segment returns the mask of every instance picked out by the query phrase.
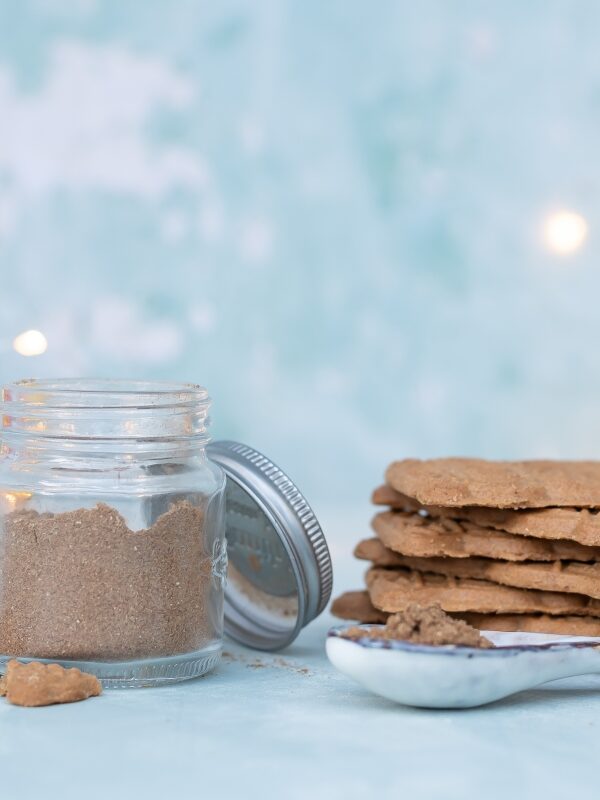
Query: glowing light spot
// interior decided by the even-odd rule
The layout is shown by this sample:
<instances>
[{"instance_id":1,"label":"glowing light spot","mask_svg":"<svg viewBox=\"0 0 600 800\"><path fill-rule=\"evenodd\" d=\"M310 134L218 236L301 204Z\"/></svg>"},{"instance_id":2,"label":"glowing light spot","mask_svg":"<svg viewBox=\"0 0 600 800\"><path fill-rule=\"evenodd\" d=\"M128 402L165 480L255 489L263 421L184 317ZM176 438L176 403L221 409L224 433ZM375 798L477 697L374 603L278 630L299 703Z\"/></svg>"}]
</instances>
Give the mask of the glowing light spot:
<instances>
[{"instance_id":1,"label":"glowing light spot","mask_svg":"<svg viewBox=\"0 0 600 800\"><path fill-rule=\"evenodd\" d=\"M35 356L43 354L47 349L48 344L45 335L37 330L31 330L24 331L13 339L13 347L16 352L24 356Z\"/></svg>"},{"instance_id":2,"label":"glowing light spot","mask_svg":"<svg viewBox=\"0 0 600 800\"><path fill-rule=\"evenodd\" d=\"M566 210L561 210L549 214L543 223L542 234L545 246L553 252L562 255L568 255L578 250L586 240L588 232L588 224L584 217L577 212Z\"/></svg>"}]
</instances>

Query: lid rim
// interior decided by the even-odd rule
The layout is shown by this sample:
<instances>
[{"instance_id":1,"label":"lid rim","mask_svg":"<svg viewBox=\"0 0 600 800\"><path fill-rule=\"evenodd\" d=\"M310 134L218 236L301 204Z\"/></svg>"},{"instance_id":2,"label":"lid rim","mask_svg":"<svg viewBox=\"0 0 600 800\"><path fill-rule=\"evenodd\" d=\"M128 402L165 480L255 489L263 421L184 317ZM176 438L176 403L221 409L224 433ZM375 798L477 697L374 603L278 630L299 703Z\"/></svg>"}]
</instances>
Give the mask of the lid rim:
<instances>
[{"instance_id":1,"label":"lid rim","mask_svg":"<svg viewBox=\"0 0 600 800\"><path fill-rule=\"evenodd\" d=\"M210 444L207 449L208 455L221 466L229 477L244 488L251 489L257 503L276 522L280 537L285 540L284 545L291 553L299 571L298 593L303 596L300 605L304 611L289 639L288 644L292 641L300 630L317 617L326 607L331 595L333 579L333 573L330 554L322 529L312 509L301 492L287 474L260 452L246 445L232 441L220 440Z\"/></svg>"}]
</instances>

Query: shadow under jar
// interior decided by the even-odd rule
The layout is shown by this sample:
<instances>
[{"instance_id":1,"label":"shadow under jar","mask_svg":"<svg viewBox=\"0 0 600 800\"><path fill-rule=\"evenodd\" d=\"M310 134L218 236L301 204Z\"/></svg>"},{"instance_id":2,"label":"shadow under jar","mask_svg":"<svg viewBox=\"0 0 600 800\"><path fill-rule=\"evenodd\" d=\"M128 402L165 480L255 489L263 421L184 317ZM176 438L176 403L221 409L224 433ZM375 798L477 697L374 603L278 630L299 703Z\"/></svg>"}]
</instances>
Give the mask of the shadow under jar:
<instances>
[{"instance_id":1,"label":"shadow under jar","mask_svg":"<svg viewBox=\"0 0 600 800\"><path fill-rule=\"evenodd\" d=\"M224 472L206 456L209 397L204 388L190 384L65 379L20 381L2 389L2 435L0 454L0 662L12 657L50 660L94 673L110 686L151 685L195 677L211 670L219 661L222 643L224 586L227 564L223 514Z\"/></svg>"}]
</instances>

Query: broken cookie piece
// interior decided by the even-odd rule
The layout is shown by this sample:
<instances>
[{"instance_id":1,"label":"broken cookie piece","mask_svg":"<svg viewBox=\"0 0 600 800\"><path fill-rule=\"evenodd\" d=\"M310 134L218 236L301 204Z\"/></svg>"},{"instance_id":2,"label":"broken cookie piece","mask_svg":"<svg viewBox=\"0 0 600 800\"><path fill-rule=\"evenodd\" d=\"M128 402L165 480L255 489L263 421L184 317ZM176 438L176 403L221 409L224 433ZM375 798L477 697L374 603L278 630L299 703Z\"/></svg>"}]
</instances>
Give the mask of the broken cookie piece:
<instances>
[{"instance_id":1,"label":"broken cookie piece","mask_svg":"<svg viewBox=\"0 0 600 800\"><path fill-rule=\"evenodd\" d=\"M341 634L343 638L356 639L365 638L406 641L419 644L442 645L459 645L483 648L494 647L492 643L483 637L477 629L460 620L452 618L436 604L425 606L411 604L403 611L390 615L384 627L361 628L357 627L349 628Z\"/></svg>"},{"instance_id":2,"label":"broken cookie piece","mask_svg":"<svg viewBox=\"0 0 600 800\"><path fill-rule=\"evenodd\" d=\"M99 695L103 689L97 678L76 668L66 669L57 664L44 664L36 662L22 663L12 659L7 665L5 676L0 680L0 693L5 695L9 702L16 705L31 707L44 706L54 704L75 702Z\"/></svg>"}]
</instances>

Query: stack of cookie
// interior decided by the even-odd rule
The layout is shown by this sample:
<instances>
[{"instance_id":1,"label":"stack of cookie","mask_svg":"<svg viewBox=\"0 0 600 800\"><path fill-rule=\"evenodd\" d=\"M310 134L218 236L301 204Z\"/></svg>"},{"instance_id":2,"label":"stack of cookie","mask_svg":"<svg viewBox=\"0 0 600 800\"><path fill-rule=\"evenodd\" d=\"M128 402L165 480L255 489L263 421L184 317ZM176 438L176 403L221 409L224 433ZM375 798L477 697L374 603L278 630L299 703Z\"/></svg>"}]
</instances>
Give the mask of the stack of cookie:
<instances>
[{"instance_id":1,"label":"stack of cookie","mask_svg":"<svg viewBox=\"0 0 600 800\"><path fill-rule=\"evenodd\" d=\"M349 592L336 599L331 610L339 617L377 623L411 603L438 603L443 610L480 628L600 636L600 462L565 462L551 461L493 462L475 459L452 458L423 461L410 459L393 463L386 472L386 484L373 492L373 503L388 508L375 516L372 525L376 537L358 543L354 555L372 563L366 574L367 591Z\"/></svg>"}]
</instances>

